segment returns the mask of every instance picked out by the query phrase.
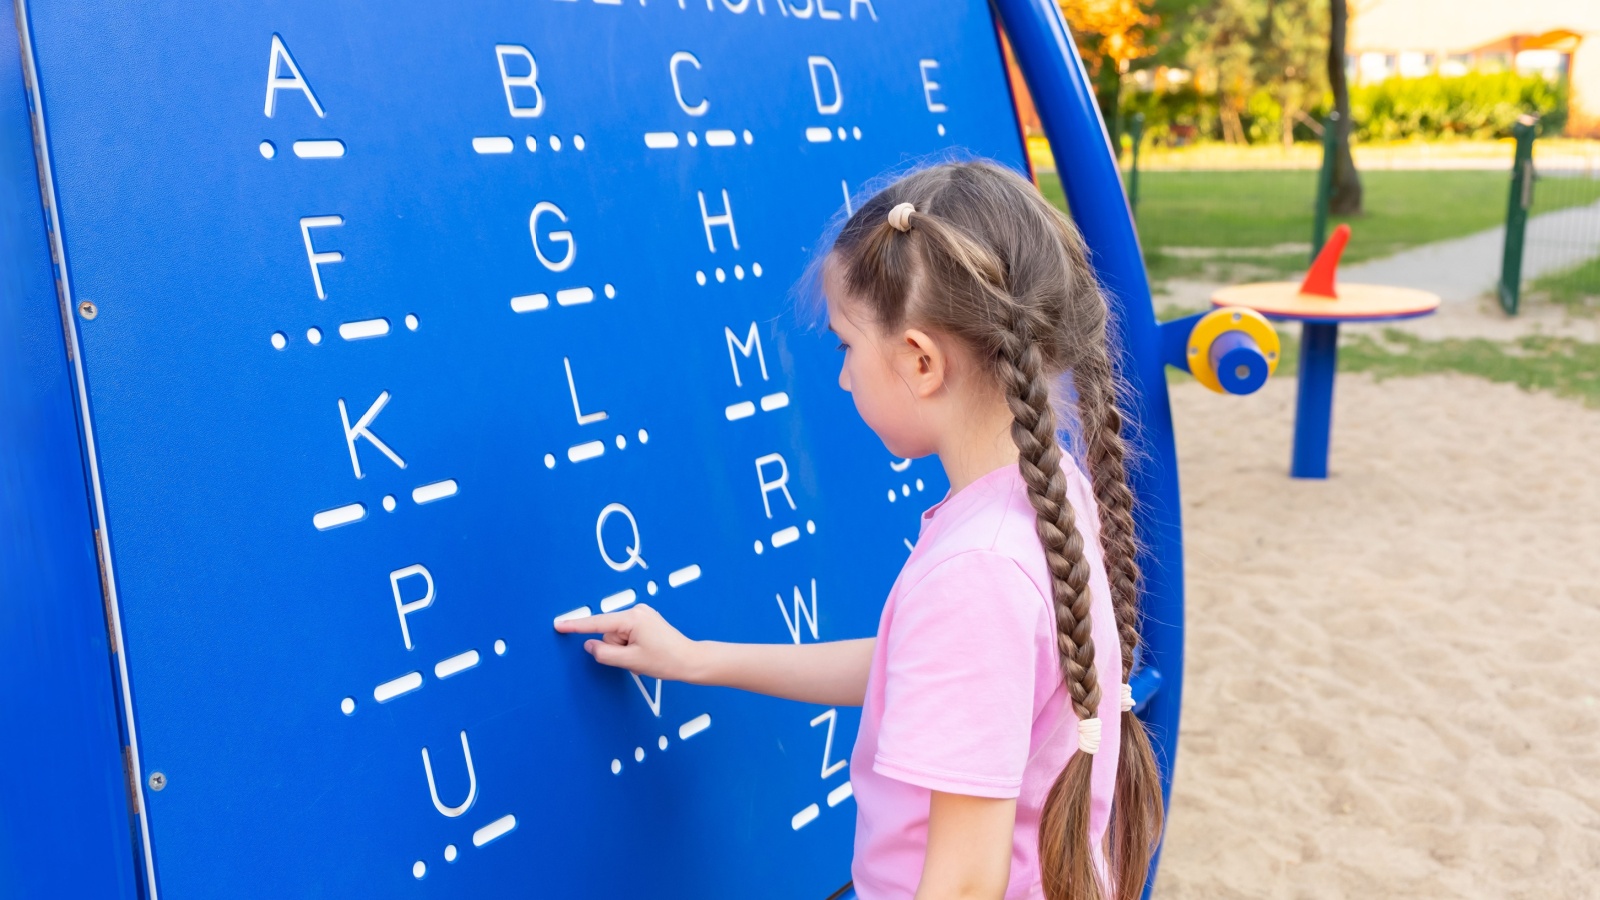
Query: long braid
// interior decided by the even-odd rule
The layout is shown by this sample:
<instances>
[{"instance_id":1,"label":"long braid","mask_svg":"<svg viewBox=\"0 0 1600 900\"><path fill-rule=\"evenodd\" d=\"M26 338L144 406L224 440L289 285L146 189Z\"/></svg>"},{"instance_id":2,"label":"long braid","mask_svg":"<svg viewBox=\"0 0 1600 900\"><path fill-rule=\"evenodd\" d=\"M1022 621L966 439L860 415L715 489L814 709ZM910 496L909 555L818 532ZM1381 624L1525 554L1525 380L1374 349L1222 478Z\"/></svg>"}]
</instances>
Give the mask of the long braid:
<instances>
[{"instance_id":1,"label":"long braid","mask_svg":"<svg viewBox=\"0 0 1600 900\"><path fill-rule=\"evenodd\" d=\"M1066 495L1066 476L1061 464L1054 410L1050 402L1050 383L1038 344L1029 339L1026 327L1015 323L997 359L1000 378L1014 420L1011 431L1019 452L1019 465L1037 520L1037 528L1050 573L1061 666L1075 712L1081 721L1095 720L1100 700L1091 618L1090 569L1072 506ZM1041 853L1041 873L1045 896L1051 900L1088 900L1105 896L1090 853L1088 826L1092 755L1076 751L1052 787L1040 816L1040 843L1058 852Z\"/></svg>"},{"instance_id":2,"label":"long braid","mask_svg":"<svg viewBox=\"0 0 1600 900\"><path fill-rule=\"evenodd\" d=\"M1139 643L1139 570L1133 513L1134 499L1126 480L1125 445L1122 437L1123 417L1112 386L1112 377L1108 363L1104 365L1085 365L1076 370L1074 382L1079 394L1078 404L1083 423L1086 462L1097 503L1101 528L1100 539L1121 642L1122 674L1124 682L1130 676Z\"/></svg>"},{"instance_id":3,"label":"long braid","mask_svg":"<svg viewBox=\"0 0 1600 900\"><path fill-rule=\"evenodd\" d=\"M1128 682L1140 643L1137 544L1133 513L1134 497L1126 482L1126 450L1122 435L1123 416L1116 397L1114 375L1108 360L1103 365L1085 365L1076 374L1087 461L1101 519L1101 539L1120 638L1123 682ZM1118 770L1113 800L1113 818L1108 834L1108 864L1118 897L1132 898L1142 893L1151 859L1159 842L1164 818L1159 773L1146 729L1130 708L1121 713Z\"/></svg>"},{"instance_id":4,"label":"long braid","mask_svg":"<svg viewBox=\"0 0 1600 900\"><path fill-rule=\"evenodd\" d=\"M1138 542L1134 514L1135 499L1127 480L1126 447L1123 437L1124 415L1118 401L1118 380L1107 337L1108 315L1081 315L1074 325L1088 335L1071 366L1086 466L1096 500L1100 524L1100 541L1120 643L1122 689L1126 692L1140 645ZM1151 860L1161 840L1164 816L1160 774L1146 728L1129 706L1119 716L1120 747L1106 851L1110 881L1118 898L1134 898L1143 894ZM1053 219L1074 272L1089 272L1086 247L1070 220L1058 215ZM1100 311L1109 309L1096 280L1090 277L1073 285L1082 298L1067 309Z\"/></svg>"},{"instance_id":5,"label":"long braid","mask_svg":"<svg viewBox=\"0 0 1600 900\"><path fill-rule=\"evenodd\" d=\"M1019 467L1037 516L1037 528L1050 572L1062 670L1078 717L1085 719L1096 718L1100 695L1090 623L1089 564L1068 496L1047 377L1039 348L1018 328L999 358L999 373L1013 418L1011 433L1019 452Z\"/></svg>"}]
</instances>

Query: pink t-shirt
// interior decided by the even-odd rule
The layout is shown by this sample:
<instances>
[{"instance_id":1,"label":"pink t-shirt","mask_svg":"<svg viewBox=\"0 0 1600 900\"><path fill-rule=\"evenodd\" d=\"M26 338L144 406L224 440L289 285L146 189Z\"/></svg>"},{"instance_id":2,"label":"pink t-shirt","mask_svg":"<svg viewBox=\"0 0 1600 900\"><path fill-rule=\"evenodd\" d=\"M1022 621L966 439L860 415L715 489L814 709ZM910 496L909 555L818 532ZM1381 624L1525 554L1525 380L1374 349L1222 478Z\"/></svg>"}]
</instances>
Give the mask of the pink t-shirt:
<instances>
[{"instance_id":1,"label":"pink t-shirt","mask_svg":"<svg viewBox=\"0 0 1600 900\"><path fill-rule=\"evenodd\" d=\"M852 874L861 900L898 900L914 896L924 864L931 790L1018 801L1007 898L1043 898L1037 848L1039 819L1047 793L1076 747L1077 728L1060 670L1045 559L1021 473L1014 464L989 473L923 513L920 538L891 591L881 617L860 726L850 766L858 813ZM1101 695L1102 744L1093 762L1091 828L1097 866L1105 870L1101 845L1110 814L1119 743L1120 646L1098 538L1099 526L1091 485L1066 456L1067 490L1091 566L1092 628Z\"/></svg>"}]
</instances>

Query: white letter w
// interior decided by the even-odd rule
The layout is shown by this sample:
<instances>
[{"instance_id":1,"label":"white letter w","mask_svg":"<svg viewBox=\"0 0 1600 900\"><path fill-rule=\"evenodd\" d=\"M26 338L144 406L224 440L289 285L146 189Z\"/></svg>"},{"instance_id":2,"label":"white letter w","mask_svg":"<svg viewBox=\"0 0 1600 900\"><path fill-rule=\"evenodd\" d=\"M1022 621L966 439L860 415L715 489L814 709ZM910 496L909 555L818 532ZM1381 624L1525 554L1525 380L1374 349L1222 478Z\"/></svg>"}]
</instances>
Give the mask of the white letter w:
<instances>
[{"instance_id":1,"label":"white letter w","mask_svg":"<svg viewBox=\"0 0 1600 900\"><path fill-rule=\"evenodd\" d=\"M776 595L776 599L794 643L801 644L801 631L802 621L807 625L814 640L819 640L816 586L815 578L810 580L811 601L809 609L800 588L796 586L793 591L794 613L792 619L781 595Z\"/></svg>"}]
</instances>

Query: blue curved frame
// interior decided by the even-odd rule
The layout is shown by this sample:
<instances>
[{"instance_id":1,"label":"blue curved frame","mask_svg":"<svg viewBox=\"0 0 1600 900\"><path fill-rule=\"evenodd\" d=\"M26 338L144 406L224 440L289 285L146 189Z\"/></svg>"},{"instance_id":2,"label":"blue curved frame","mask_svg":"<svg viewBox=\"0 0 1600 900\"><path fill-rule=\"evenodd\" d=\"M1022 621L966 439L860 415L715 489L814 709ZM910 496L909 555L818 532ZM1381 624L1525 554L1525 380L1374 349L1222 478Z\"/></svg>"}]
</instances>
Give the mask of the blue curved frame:
<instances>
[{"instance_id":1,"label":"blue curved frame","mask_svg":"<svg viewBox=\"0 0 1600 900\"><path fill-rule=\"evenodd\" d=\"M46 232L42 226L39 186L15 19L0 16L0 426L0 711L0 770L11 774L0 813L0 897L133 898L137 895L136 861L122 761L113 665L97 576L94 533L76 416L77 405L66 353Z\"/></svg>"},{"instance_id":2,"label":"blue curved frame","mask_svg":"<svg viewBox=\"0 0 1600 900\"><path fill-rule=\"evenodd\" d=\"M1055 0L994 0L1057 160L1057 169L1074 218L1091 249L1092 258L1116 313L1124 374L1132 390L1128 405L1130 430L1140 453L1130 481L1139 503L1138 526L1142 544L1144 649L1133 680L1135 696L1156 748L1164 795L1168 801L1177 746L1184 656L1184 610L1181 512L1170 403L1164 369L1162 326L1155 319L1142 254L1117 166L1088 76Z\"/></svg>"}]
</instances>

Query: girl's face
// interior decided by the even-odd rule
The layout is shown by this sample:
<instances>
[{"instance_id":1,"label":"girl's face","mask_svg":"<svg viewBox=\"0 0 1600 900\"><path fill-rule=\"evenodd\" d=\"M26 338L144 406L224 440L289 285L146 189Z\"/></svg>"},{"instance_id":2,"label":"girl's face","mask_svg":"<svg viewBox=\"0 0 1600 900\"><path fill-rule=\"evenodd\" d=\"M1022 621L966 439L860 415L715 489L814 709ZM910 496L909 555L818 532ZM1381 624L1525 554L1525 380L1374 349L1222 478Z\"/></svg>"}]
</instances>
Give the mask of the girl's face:
<instances>
[{"instance_id":1,"label":"girl's face","mask_svg":"<svg viewBox=\"0 0 1600 900\"><path fill-rule=\"evenodd\" d=\"M850 393L860 416L896 457L917 458L938 452L938 416L928 416L930 395L942 391L943 365L935 365L929 354L942 356L925 334L912 328L891 336L881 331L863 305L849 297L832 265L825 267L824 282L830 331L837 336L843 356L839 378L839 387Z\"/></svg>"}]
</instances>

